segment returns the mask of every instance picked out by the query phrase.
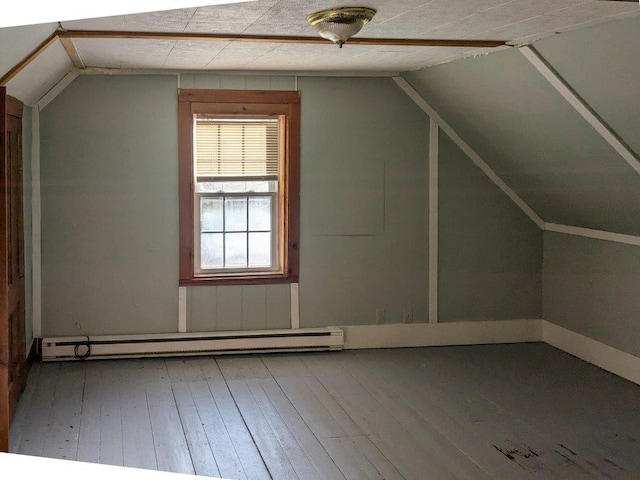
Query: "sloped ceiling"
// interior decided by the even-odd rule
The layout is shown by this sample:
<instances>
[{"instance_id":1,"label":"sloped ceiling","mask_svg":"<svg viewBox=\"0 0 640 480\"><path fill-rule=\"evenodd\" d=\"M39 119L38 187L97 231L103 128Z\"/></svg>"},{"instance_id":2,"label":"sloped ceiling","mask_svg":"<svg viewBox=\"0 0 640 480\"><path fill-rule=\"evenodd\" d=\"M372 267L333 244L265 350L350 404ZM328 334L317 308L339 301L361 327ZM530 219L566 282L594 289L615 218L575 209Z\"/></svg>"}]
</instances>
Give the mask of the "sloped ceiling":
<instances>
[{"instance_id":1,"label":"sloped ceiling","mask_svg":"<svg viewBox=\"0 0 640 480\"><path fill-rule=\"evenodd\" d=\"M406 78L425 99L530 207L547 222L563 224L640 236L640 176L570 105L540 74L516 48L481 58L468 59L404 74ZM640 68L636 47L640 42L640 18L629 18L543 40L532 44L624 142L634 149L636 158L640 143L637 133L640 128L640 97L637 93Z\"/></svg>"},{"instance_id":2,"label":"sloped ceiling","mask_svg":"<svg viewBox=\"0 0 640 480\"><path fill-rule=\"evenodd\" d=\"M610 127L619 134L636 153L640 152L639 118L640 114L640 53L638 49L640 45L640 18L618 21L610 25L601 25L582 31L575 32L565 38L551 38L535 43L536 47L543 55L593 109L594 108Z\"/></svg>"},{"instance_id":3,"label":"sloped ceiling","mask_svg":"<svg viewBox=\"0 0 640 480\"><path fill-rule=\"evenodd\" d=\"M55 40L51 45L6 84L8 93L29 105L34 104L65 75L74 69L72 62L59 41ZM17 27L0 28L0 76L4 75L17 65L57 30L58 24L50 23Z\"/></svg>"},{"instance_id":4,"label":"sloped ceiling","mask_svg":"<svg viewBox=\"0 0 640 480\"><path fill-rule=\"evenodd\" d=\"M0 28L0 76L5 74L23 59L43 41L53 33L55 32L58 26L56 22L47 24L32 25L17 27Z\"/></svg>"},{"instance_id":5,"label":"sloped ceiling","mask_svg":"<svg viewBox=\"0 0 640 480\"><path fill-rule=\"evenodd\" d=\"M26 66L20 75L16 76L7 83L7 90L10 95L19 99L28 105L33 105L41 98L67 74L74 70L74 66L68 56L64 48L59 41L54 41L43 55L38 56L35 60Z\"/></svg>"}]
</instances>

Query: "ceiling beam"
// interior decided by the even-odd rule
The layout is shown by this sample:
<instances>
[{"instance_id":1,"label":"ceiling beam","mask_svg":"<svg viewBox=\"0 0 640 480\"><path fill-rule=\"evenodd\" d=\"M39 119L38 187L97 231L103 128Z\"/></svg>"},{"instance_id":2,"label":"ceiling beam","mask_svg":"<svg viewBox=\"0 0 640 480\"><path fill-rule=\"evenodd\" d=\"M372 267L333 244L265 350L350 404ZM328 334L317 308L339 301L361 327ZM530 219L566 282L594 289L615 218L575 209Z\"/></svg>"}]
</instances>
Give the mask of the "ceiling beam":
<instances>
[{"instance_id":1,"label":"ceiling beam","mask_svg":"<svg viewBox=\"0 0 640 480\"><path fill-rule=\"evenodd\" d=\"M151 40L236 42L267 43L303 44L315 44L330 45L331 41L319 37L268 35L222 34L183 32L150 32L128 31L63 30L57 33L62 38L81 39L128 39ZM352 37L347 41L347 45L398 46L449 47L493 48L507 45L506 40L437 39L372 38Z\"/></svg>"}]
</instances>

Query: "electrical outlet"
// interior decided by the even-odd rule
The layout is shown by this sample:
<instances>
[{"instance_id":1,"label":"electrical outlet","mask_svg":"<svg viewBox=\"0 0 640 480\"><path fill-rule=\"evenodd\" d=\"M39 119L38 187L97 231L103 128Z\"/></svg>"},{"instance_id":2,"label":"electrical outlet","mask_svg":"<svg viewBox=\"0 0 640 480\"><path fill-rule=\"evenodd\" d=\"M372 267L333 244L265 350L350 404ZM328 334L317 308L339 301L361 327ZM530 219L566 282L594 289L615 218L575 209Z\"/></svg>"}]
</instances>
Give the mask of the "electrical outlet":
<instances>
[{"instance_id":1,"label":"electrical outlet","mask_svg":"<svg viewBox=\"0 0 640 480\"><path fill-rule=\"evenodd\" d=\"M376 320L377 324L381 324L385 323L385 310L384 308L380 308L376 310Z\"/></svg>"},{"instance_id":2,"label":"electrical outlet","mask_svg":"<svg viewBox=\"0 0 640 480\"><path fill-rule=\"evenodd\" d=\"M404 323L412 323L413 321L413 311L411 307L406 307L404 308L403 319Z\"/></svg>"}]
</instances>

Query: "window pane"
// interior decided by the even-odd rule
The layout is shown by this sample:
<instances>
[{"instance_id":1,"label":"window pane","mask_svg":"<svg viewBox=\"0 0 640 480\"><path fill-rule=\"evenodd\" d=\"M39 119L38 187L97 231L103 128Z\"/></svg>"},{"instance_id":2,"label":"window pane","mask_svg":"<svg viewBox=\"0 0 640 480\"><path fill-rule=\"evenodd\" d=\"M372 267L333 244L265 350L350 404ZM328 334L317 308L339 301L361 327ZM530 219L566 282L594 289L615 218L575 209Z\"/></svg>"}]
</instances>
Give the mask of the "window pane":
<instances>
[{"instance_id":1,"label":"window pane","mask_svg":"<svg viewBox=\"0 0 640 480\"><path fill-rule=\"evenodd\" d=\"M249 233L249 267L271 267L271 233Z\"/></svg>"},{"instance_id":2,"label":"window pane","mask_svg":"<svg viewBox=\"0 0 640 480\"><path fill-rule=\"evenodd\" d=\"M200 209L200 228L202 232L221 232L223 229L223 223L222 198L201 198L200 201L201 208Z\"/></svg>"},{"instance_id":3,"label":"window pane","mask_svg":"<svg viewBox=\"0 0 640 480\"><path fill-rule=\"evenodd\" d=\"M246 191L246 186L247 182L241 181L230 181L228 182L215 182L215 184L218 184L223 192L237 193L241 193Z\"/></svg>"},{"instance_id":4,"label":"window pane","mask_svg":"<svg viewBox=\"0 0 640 480\"><path fill-rule=\"evenodd\" d=\"M196 182L196 193L217 193L222 192L221 183L219 182Z\"/></svg>"},{"instance_id":5,"label":"window pane","mask_svg":"<svg viewBox=\"0 0 640 480\"><path fill-rule=\"evenodd\" d=\"M243 267L247 266L247 233L229 233L225 235L225 267L230 268Z\"/></svg>"},{"instance_id":6,"label":"window pane","mask_svg":"<svg viewBox=\"0 0 640 480\"><path fill-rule=\"evenodd\" d=\"M249 199L249 230L256 231L254 230L271 231L271 197L253 197Z\"/></svg>"},{"instance_id":7,"label":"window pane","mask_svg":"<svg viewBox=\"0 0 640 480\"><path fill-rule=\"evenodd\" d=\"M231 197L229 198L225 198L225 231L247 231L247 198L245 197L235 198Z\"/></svg>"},{"instance_id":8,"label":"window pane","mask_svg":"<svg viewBox=\"0 0 640 480\"><path fill-rule=\"evenodd\" d=\"M223 268L223 234L219 233L206 233L201 234L201 238L200 261L202 269L217 268Z\"/></svg>"},{"instance_id":9,"label":"window pane","mask_svg":"<svg viewBox=\"0 0 640 480\"><path fill-rule=\"evenodd\" d=\"M253 192L260 193L277 191L277 180L256 180L254 181L244 181L240 182L234 181L218 181L206 182L200 181L196 182L196 193L236 193Z\"/></svg>"},{"instance_id":10,"label":"window pane","mask_svg":"<svg viewBox=\"0 0 640 480\"><path fill-rule=\"evenodd\" d=\"M277 182L273 181L269 181L265 180L266 181L254 181L246 182L247 191L260 193L273 191L271 189Z\"/></svg>"}]
</instances>

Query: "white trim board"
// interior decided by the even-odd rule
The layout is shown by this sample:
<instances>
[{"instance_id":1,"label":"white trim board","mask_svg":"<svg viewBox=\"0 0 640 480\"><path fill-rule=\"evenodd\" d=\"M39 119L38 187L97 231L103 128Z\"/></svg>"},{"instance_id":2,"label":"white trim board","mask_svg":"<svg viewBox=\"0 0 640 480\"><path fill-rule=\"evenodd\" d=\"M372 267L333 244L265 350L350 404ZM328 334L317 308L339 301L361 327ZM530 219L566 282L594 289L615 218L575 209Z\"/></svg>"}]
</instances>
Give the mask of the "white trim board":
<instances>
[{"instance_id":1,"label":"white trim board","mask_svg":"<svg viewBox=\"0 0 640 480\"><path fill-rule=\"evenodd\" d=\"M429 323L339 326L344 332L344 349L387 348L436 346L537 342L542 341L541 320L535 319L511 320L463 322Z\"/></svg>"},{"instance_id":2,"label":"white trim board","mask_svg":"<svg viewBox=\"0 0 640 480\"><path fill-rule=\"evenodd\" d=\"M187 287L178 287L178 333L187 333L187 306L188 302L187 291Z\"/></svg>"},{"instance_id":3,"label":"white trim board","mask_svg":"<svg viewBox=\"0 0 640 480\"><path fill-rule=\"evenodd\" d=\"M438 200L439 196L438 181L439 141L439 128L434 119L430 118L428 171L429 183L428 201L429 209L429 242L428 263L429 285L428 297L429 299L429 323L438 323L438 231L438 211L439 207Z\"/></svg>"},{"instance_id":4,"label":"white trim board","mask_svg":"<svg viewBox=\"0 0 640 480\"><path fill-rule=\"evenodd\" d=\"M553 68L533 46L526 45L519 48L520 52L545 79L596 131L636 172L640 174L640 161L636 155L619 137L594 111Z\"/></svg>"},{"instance_id":5,"label":"white trim board","mask_svg":"<svg viewBox=\"0 0 640 480\"><path fill-rule=\"evenodd\" d=\"M31 188L32 256L32 317L33 337L38 338L42 337L42 254L41 248L42 244L41 225L41 190L40 185L41 181L40 168L40 110L38 106L32 109L32 146L31 169L32 183Z\"/></svg>"},{"instance_id":6,"label":"white trim board","mask_svg":"<svg viewBox=\"0 0 640 480\"><path fill-rule=\"evenodd\" d=\"M489 166L454 130L421 96L405 78L396 76L392 78L400 88L432 119L436 122L439 126L460 149L472 160L474 164L484 172L486 176L516 204L540 229L544 230L545 223L533 210L530 206L516 194Z\"/></svg>"},{"instance_id":7,"label":"white trim board","mask_svg":"<svg viewBox=\"0 0 640 480\"><path fill-rule=\"evenodd\" d=\"M291 283L290 286L290 311L291 325L291 329L300 329L300 318L299 295L299 283Z\"/></svg>"},{"instance_id":8,"label":"white trim board","mask_svg":"<svg viewBox=\"0 0 640 480\"><path fill-rule=\"evenodd\" d=\"M329 78L333 77L376 78L390 78L400 75L400 72L361 71L355 70L344 71L322 70L300 71L294 70L288 71L266 70L217 70L214 72L210 71L183 69L139 68L88 67L78 72L82 75L171 75L186 74L184 75L215 73L215 75L232 76L265 76L280 77L284 76L289 77L322 77Z\"/></svg>"},{"instance_id":9,"label":"white trim board","mask_svg":"<svg viewBox=\"0 0 640 480\"><path fill-rule=\"evenodd\" d=\"M617 233L586 228L564 225L549 223L545 224L545 231L560 233L577 236L631 245L640 246L640 237L636 236Z\"/></svg>"},{"instance_id":10,"label":"white trim board","mask_svg":"<svg viewBox=\"0 0 640 480\"><path fill-rule=\"evenodd\" d=\"M78 70L73 70L68 73L57 83L44 95L40 99L37 103L39 110L42 110L50 103L61 93L80 75Z\"/></svg>"},{"instance_id":11,"label":"white trim board","mask_svg":"<svg viewBox=\"0 0 640 480\"><path fill-rule=\"evenodd\" d=\"M640 385L640 358L634 356L615 348L547 321L541 321L542 329L542 341L548 344L628 380Z\"/></svg>"}]
</instances>

